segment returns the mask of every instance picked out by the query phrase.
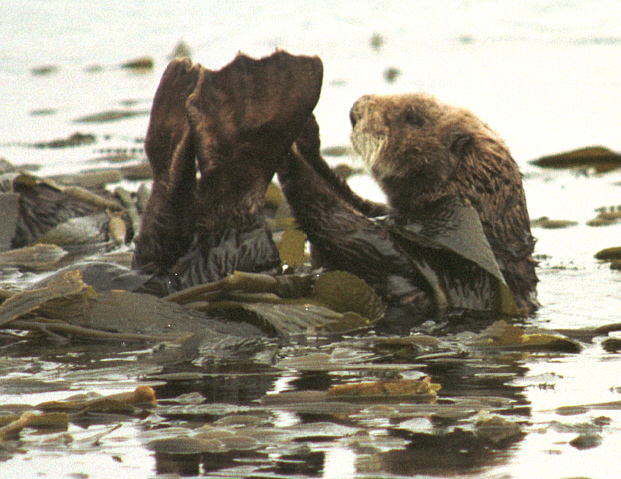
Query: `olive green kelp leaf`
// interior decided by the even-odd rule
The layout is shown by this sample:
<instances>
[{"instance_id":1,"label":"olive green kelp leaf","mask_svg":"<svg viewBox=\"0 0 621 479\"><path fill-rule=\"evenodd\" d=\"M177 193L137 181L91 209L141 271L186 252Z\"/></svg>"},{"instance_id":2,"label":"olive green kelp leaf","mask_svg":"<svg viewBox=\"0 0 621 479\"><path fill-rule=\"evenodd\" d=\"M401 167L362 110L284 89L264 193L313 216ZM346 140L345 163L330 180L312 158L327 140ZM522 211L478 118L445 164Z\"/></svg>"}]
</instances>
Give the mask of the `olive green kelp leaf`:
<instances>
[{"instance_id":1,"label":"olive green kelp leaf","mask_svg":"<svg viewBox=\"0 0 621 479\"><path fill-rule=\"evenodd\" d=\"M385 311L385 307L382 301L370 286L362 279L350 273L342 271L325 272L319 276L315 282L314 287L314 298L331 309L341 313L354 312L375 322L379 320L383 317Z\"/></svg>"},{"instance_id":2,"label":"olive green kelp leaf","mask_svg":"<svg viewBox=\"0 0 621 479\"><path fill-rule=\"evenodd\" d=\"M304 265L308 260L308 256L306 253L306 234L300 229L296 225L294 220L292 220L283 233L278 245L279 254L283 263L285 263L293 267Z\"/></svg>"},{"instance_id":3,"label":"olive green kelp leaf","mask_svg":"<svg viewBox=\"0 0 621 479\"><path fill-rule=\"evenodd\" d=\"M511 293L506 284L484 232L477 212L473 208L462 205L457 199L448 198L437 202L419 214L403 219L387 218L379 221L393 234L395 239L405 250L433 290L439 309L481 311L486 311L515 316L518 312Z\"/></svg>"},{"instance_id":4,"label":"olive green kelp leaf","mask_svg":"<svg viewBox=\"0 0 621 479\"><path fill-rule=\"evenodd\" d=\"M321 334L334 333L342 333L371 327L374 322L356 313L348 312L342 314L320 305L309 303L305 304L287 303L274 304L262 303L238 303L242 317L239 318L257 326L267 332L285 338L298 334L315 333Z\"/></svg>"},{"instance_id":5,"label":"olive green kelp leaf","mask_svg":"<svg viewBox=\"0 0 621 479\"><path fill-rule=\"evenodd\" d=\"M232 302L223 302L223 306L239 308L236 314L237 318L252 323L269 332L284 337L311 331L322 333L340 333L370 327L383 317L385 308L381 300L363 280L352 274L340 271L322 273L315 281L313 296L294 299L287 299L270 296L247 295L237 293L228 297ZM238 277L245 273L236 273Z\"/></svg>"}]
</instances>

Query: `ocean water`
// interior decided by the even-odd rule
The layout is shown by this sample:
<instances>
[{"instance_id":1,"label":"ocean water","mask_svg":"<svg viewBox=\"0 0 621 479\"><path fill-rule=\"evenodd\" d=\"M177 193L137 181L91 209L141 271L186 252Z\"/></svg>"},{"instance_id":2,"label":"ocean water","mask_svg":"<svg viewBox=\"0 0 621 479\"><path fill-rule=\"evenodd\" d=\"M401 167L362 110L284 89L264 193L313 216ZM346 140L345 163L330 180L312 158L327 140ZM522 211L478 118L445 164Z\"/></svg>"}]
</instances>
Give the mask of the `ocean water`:
<instances>
[{"instance_id":1,"label":"ocean water","mask_svg":"<svg viewBox=\"0 0 621 479\"><path fill-rule=\"evenodd\" d=\"M492 1L341 1L162 1L140 2L128 0L3 0L0 5L0 156L16 164L40 164L40 174L75 172L92 167L91 161L107 149L140 147L149 120L146 114L115 122L79 123L75 119L102 111L131 109L148 111L162 72L180 40L190 46L192 59L214 70L226 64L240 51L258 57L282 48L292 53L320 55L325 67L323 92L316 110L324 147L349 144L349 107L362 94L427 90L442 99L471 109L504 137L525 175L525 185L531 217L577 220L577 226L563 230L534 229L541 261L539 290L542 307L532 322L546 327L575 328L618 322L621 309L620 275L592 258L599 249L621 244L621 225L596 228L585 225L599 207L621 204L621 175L617 170L600 176L588 171L544 171L528 163L539 156L599 144L621 152L621 5L617 0ZM619 400L621 359L594 347L582 354L552 363L537 360L528 365L532 376L554 372L558 377L556 390L528 390L535 423L548 421L549 410L559 406ZM601 447L555 455L554 436L531 433L507 463L491 471L486 477L584 477L618 478L617 454L621 443L621 415L611 412L612 424ZM77 131L97 135L96 145L56 150L31 148L33 143L67 137ZM142 74L119 68L121 63L144 55L154 58L154 70ZM345 453L343 464L336 460L324 471L327 478L355 475ZM382 198L367 176L352 178L354 188L372 198ZM28 464L12 461L0 468L14 467L18 477L28 477ZM51 74L35 75L32 69L44 66L55 67ZM392 68L399 73L393 82L386 81L385 72ZM372 47L372 38L380 39L381 46ZM94 465L89 477L99 477ZM39 467L36 457L29 466Z\"/></svg>"}]
</instances>

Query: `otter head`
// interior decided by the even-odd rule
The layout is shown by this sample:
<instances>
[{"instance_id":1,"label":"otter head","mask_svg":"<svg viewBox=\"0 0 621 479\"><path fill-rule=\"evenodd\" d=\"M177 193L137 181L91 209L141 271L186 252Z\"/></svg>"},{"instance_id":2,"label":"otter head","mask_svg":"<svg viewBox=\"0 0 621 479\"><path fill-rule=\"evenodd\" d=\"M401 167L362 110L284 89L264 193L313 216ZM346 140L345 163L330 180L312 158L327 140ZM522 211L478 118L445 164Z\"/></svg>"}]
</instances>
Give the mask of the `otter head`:
<instances>
[{"instance_id":1,"label":"otter head","mask_svg":"<svg viewBox=\"0 0 621 479\"><path fill-rule=\"evenodd\" d=\"M385 192L392 207L403 212L417 202L435 199L443 195L463 193L463 186L459 187L459 171L465 169L462 164L473 150L475 142L482 132L486 135L495 135L485 124L467 110L441 103L431 95L418 93L395 95L366 95L356 101L350 112L352 127L351 139L355 149L362 157L370 172Z\"/></svg>"}]
</instances>

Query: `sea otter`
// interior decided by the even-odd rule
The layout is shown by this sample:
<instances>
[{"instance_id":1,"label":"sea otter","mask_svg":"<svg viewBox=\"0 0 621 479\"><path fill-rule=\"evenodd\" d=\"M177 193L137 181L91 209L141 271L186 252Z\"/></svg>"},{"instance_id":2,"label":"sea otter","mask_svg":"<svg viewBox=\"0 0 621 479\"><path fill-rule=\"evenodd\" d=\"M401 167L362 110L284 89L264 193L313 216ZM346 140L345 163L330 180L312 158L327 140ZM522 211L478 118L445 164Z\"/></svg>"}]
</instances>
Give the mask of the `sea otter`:
<instances>
[{"instance_id":1,"label":"sea otter","mask_svg":"<svg viewBox=\"0 0 621 479\"><path fill-rule=\"evenodd\" d=\"M385 193L394 214L404 216L446 196L457 197L478 212L483 228L506 282L519 305L533 309L537 304L535 296L537 280L534 261L532 257L535 242L530 230L530 221L520 172L505 143L490 127L468 110L441 102L428 93L396 95L367 95L356 101L350 112L352 127L352 143Z\"/></svg>"},{"instance_id":2,"label":"sea otter","mask_svg":"<svg viewBox=\"0 0 621 479\"><path fill-rule=\"evenodd\" d=\"M215 281L235 271L278 273L280 264L277 250L262 215L266 187L276 173L296 219L326 268L353 272L371 285L397 314L394 321L410 323L454 309L497 312L505 290L520 307L533 309L536 278L532 256L533 245L520 174L503 142L473 114L443 104L428 95L362 97L351 110L353 143L386 193L388 206L362 199L332 172L320 153L319 129L312 112L320 96L323 68L318 57L294 56L281 51L258 61L242 55L221 70L212 71L183 60L173 60L164 74L154 100L145 148L154 171L154 194L136 242L134 268L153 276L145 285L163 293L204 282Z\"/></svg>"},{"instance_id":3,"label":"sea otter","mask_svg":"<svg viewBox=\"0 0 621 479\"><path fill-rule=\"evenodd\" d=\"M476 212L477 218L464 221L480 223L484 239L464 228L447 248L461 253L465 243L478 241L482 249L490 248L501 274L496 273L507 285L519 309L532 311L537 307L535 262L532 257L534 245L520 172L508 149L500 137L469 111L443 103L426 93L405 95L367 95L356 101L351 110L352 142L374 178L386 193L388 205L378 205L360 199L340 180L330 173L319 153L318 129L311 119L279 173L285 195L298 221L328 268L349 270L363 277L388 301L400 306L408 306L408 314L431 314L441 306L425 272L430 266L417 264L412 255L430 259L433 268L445 269L447 275L464 271L465 265L455 266L462 258L449 259L450 251L438 252L438 245L412 244L387 230L386 225L368 218L384 213L403 224L411 220L418 229L422 222L445 216L449 208ZM465 309L493 309L491 298L474 297L462 304ZM483 277L475 280L482 291L492 286ZM451 307L450 299L440 298L444 309ZM494 275L495 264L486 269ZM478 265L490 264L489 258Z\"/></svg>"}]
</instances>

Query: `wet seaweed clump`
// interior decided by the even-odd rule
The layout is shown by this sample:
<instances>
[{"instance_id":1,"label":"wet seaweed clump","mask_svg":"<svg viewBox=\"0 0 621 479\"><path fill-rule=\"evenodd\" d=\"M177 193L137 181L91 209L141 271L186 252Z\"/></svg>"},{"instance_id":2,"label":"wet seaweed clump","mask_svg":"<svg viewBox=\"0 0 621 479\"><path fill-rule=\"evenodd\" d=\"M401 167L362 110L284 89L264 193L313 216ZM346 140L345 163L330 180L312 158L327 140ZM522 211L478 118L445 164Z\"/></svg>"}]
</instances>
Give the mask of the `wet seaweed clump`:
<instances>
[{"instance_id":1,"label":"wet seaweed clump","mask_svg":"<svg viewBox=\"0 0 621 479\"><path fill-rule=\"evenodd\" d=\"M191 58L192 54L190 46L181 39L176 45L173 50L172 54L170 55L170 59L179 58Z\"/></svg>"},{"instance_id":2,"label":"wet seaweed clump","mask_svg":"<svg viewBox=\"0 0 621 479\"><path fill-rule=\"evenodd\" d=\"M390 84L394 83L401 74L401 72L398 68L394 67L388 67L390 68L385 69L383 73L383 76L386 82Z\"/></svg>"},{"instance_id":3,"label":"wet seaweed clump","mask_svg":"<svg viewBox=\"0 0 621 479\"><path fill-rule=\"evenodd\" d=\"M38 66L33 68L30 70L33 76L47 76L55 73L58 71L59 67L55 65L41 65L43 66Z\"/></svg>"},{"instance_id":4,"label":"wet seaweed clump","mask_svg":"<svg viewBox=\"0 0 621 479\"><path fill-rule=\"evenodd\" d=\"M39 142L32 145L35 148L49 148L54 149L80 146L94 144L96 140L95 134L77 132L66 138L61 138L45 142Z\"/></svg>"},{"instance_id":5,"label":"wet seaweed clump","mask_svg":"<svg viewBox=\"0 0 621 479\"><path fill-rule=\"evenodd\" d=\"M601 250L595 254L595 258L601 261L610 263L610 268L614 270L621 270L621 247L612 247Z\"/></svg>"},{"instance_id":6,"label":"wet seaweed clump","mask_svg":"<svg viewBox=\"0 0 621 479\"><path fill-rule=\"evenodd\" d=\"M560 220L550 219L547 215L539 218L531 220L531 227L538 227L548 229L562 229L577 225L578 222L570 220Z\"/></svg>"},{"instance_id":7,"label":"wet seaweed clump","mask_svg":"<svg viewBox=\"0 0 621 479\"><path fill-rule=\"evenodd\" d=\"M374 51L380 51L383 46L385 42L384 37L379 33L375 32L371 37L369 43L369 44Z\"/></svg>"},{"instance_id":8,"label":"wet seaweed clump","mask_svg":"<svg viewBox=\"0 0 621 479\"><path fill-rule=\"evenodd\" d=\"M530 163L543 168L566 169L577 169L592 168L598 173L604 173L621 167L621 154L615 152L607 148L600 146L591 146L557 154L542 157L532 161Z\"/></svg>"},{"instance_id":9,"label":"wet seaweed clump","mask_svg":"<svg viewBox=\"0 0 621 479\"><path fill-rule=\"evenodd\" d=\"M152 57L146 56L142 56L125 62L120 65L123 69L141 72L151 71L154 67L155 62Z\"/></svg>"},{"instance_id":10,"label":"wet seaweed clump","mask_svg":"<svg viewBox=\"0 0 621 479\"><path fill-rule=\"evenodd\" d=\"M607 226L612 225L618 223L621 219L621 206L613 206L609 207L601 207L596 210L597 216L592 219L587 221L587 225L596 227L601 226Z\"/></svg>"}]
</instances>

